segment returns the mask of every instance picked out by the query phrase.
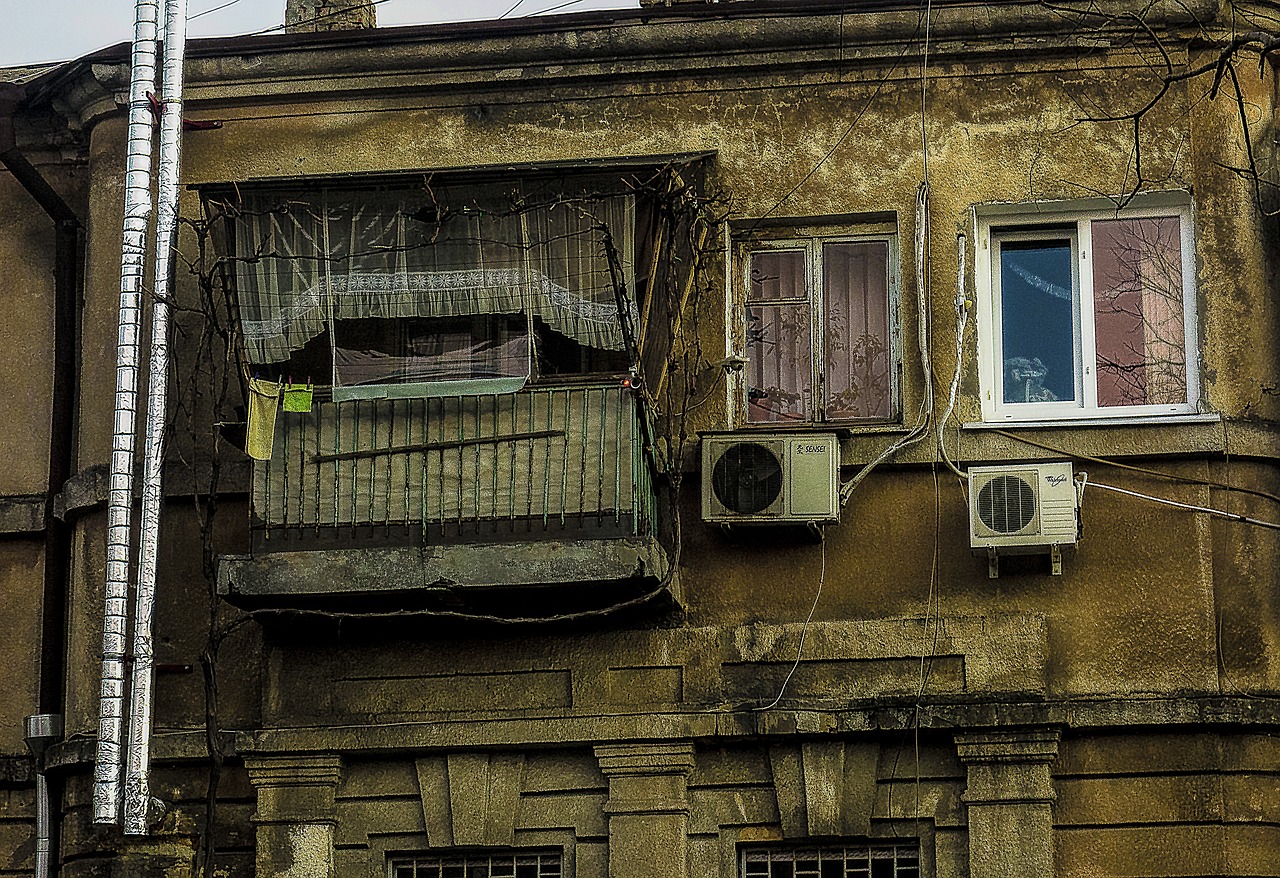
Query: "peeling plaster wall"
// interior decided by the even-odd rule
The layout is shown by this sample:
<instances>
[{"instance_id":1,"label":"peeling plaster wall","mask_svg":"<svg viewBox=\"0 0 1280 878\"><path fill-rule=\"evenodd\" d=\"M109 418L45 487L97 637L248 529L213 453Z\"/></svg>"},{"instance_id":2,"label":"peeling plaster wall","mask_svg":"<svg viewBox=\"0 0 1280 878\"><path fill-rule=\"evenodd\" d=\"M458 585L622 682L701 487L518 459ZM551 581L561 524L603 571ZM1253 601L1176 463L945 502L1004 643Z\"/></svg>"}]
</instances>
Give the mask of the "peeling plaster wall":
<instances>
[{"instance_id":1,"label":"peeling plaster wall","mask_svg":"<svg viewBox=\"0 0 1280 878\"><path fill-rule=\"evenodd\" d=\"M1273 533L1093 491L1085 496L1083 541L1054 578L1041 557L1005 558L998 581L969 549L966 497L928 438L864 481L822 545L767 531L733 537L699 521L697 473L685 479L681 617L658 620L639 614L585 628L510 634L413 621L381 629L331 620L244 625L223 649L221 718L251 765L231 764L223 791L227 874L368 876L380 874L387 855L462 838L565 850L567 875L604 876L624 844L639 850L672 832L670 875L736 875L737 845L845 834L920 837L927 876L1001 876L1018 845L983 847L971 834L1010 818L1061 876L1172 874L1171 850L1187 874L1264 874L1280 854L1270 723L1245 696L1280 692L1280 606L1274 588L1279 548ZM975 204L1124 194L1137 184L1131 124L1086 120L1134 109L1153 82L1139 55L1069 40L1031 12L1001 5L940 12L937 51L922 83L908 16L889 12L847 30L831 16L694 20L661 53L643 24L534 37L484 32L428 40L244 45L192 55L186 115L223 126L185 135L184 182L192 184L709 152L709 183L731 195L734 219L894 214L900 255L904 411L909 422L925 391L916 351L914 209L926 142L932 199L930 346L940 386L953 374L956 232L972 235ZM1279 494L1280 341L1275 223L1251 210L1233 104L1195 83L1175 86L1139 127L1145 187L1193 195L1204 398L1222 422L947 432L948 449L963 462L1056 459L1018 436L1075 454L1121 458L1183 479L1223 481ZM128 846L89 826L87 767L96 726L103 513L89 501L76 510L69 639L64 845L68 877L115 874L113 860L152 875L188 870L203 805L201 652L207 623L199 535L186 488L178 488L165 519L158 629L157 794L176 805L151 842ZM124 114L106 111L87 132L88 230L77 456L81 470L108 463L118 289ZM1082 462L1093 480L1275 521L1274 501ZM40 491L47 413L14 398L1 496ZM11 256L10 283L49 296L47 223L15 211L0 222L0 251ZM31 399L47 397L47 378L21 371L49 342L33 312L9 322L11 364ZM17 631L38 612L38 567L14 541L3 593ZM31 808L19 778L0 817L0 875L25 863L20 841ZM1275 76L1244 82L1261 160L1271 167ZM727 354L719 287L691 323L711 364ZM972 323L963 354L956 424L982 419ZM841 443L846 476L901 433L859 429ZM248 552L248 511L240 493L226 502L219 551ZM806 709L752 712L787 680L809 612L805 660L787 684ZM21 752L12 730L33 679L11 675L0 754ZM693 415L690 430L729 428L725 395L713 392ZM974 41L972 20L1018 14L1026 33ZM1044 740L979 741L980 733L1028 727L1054 732ZM9 669L30 663L33 641L1 638ZM174 464L208 451L205 439L175 445ZM627 797L638 789L667 809L656 819ZM196 290L180 270L180 301L194 303ZM966 798L982 781L993 800Z\"/></svg>"}]
</instances>

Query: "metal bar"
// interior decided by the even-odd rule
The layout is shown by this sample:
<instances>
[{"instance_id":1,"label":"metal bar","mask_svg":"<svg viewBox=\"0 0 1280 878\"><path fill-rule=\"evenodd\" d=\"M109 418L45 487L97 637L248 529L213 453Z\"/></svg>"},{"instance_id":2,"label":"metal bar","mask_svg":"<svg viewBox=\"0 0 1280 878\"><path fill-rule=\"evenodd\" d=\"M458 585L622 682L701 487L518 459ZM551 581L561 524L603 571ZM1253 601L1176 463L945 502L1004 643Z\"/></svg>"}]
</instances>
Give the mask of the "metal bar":
<instances>
[{"instance_id":1,"label":"metal bar","mask_svg":"<svg viewBox=\"0 0 1280 878\"><path fill-rule=\"evenodd\" d=\"M508 493L508 517L513 520L515 516L516 490L517 446L513 441L510 445L510 458L509 473L511 481L511 487ZM510 413L510 432L516 432L518 420L517 404L518 396L513 394L508 397ZM528 453L532 456L531 446Z\"/></svg>"},{"instance_id":2,"label":"metal bar","mask_svg":"<svg viewBox=\"0 0 1280 878\"><path fill-rule=\"evenodd\" d=\"M367 448L357 452L342 452L335 454L318 454L310 459L312 463L329 463L335 461L351 461L368 457L380 457L386 454L407 454L439 451L443 448L469 448L473 445L493 445L505 442L518 442L522 439L546 439L550 436L564 436L564 430L535 430L528 433L510 433L497 436L469 436L465 439L449 439L442 442L421 442L408 445L391 445L387 448Z\"/></svg>"},{"instance_id":3,"label":"metal bar","mask_svg":"<svg viewBox=\"0 0 1280 878\"><path fill-rule=\"evenodd\" d=\"M526 482L526 521L530 521L533 516L534 476L534 450L532 445L529 450L528 463L528 476ZM536 421L535 393L529 392L528 397L528 426L532 429ZM548 441L548 449L550 444Z\"/></svg>"},{"instance_id":4,"label":"metal bar","mask_svg":"<svg viewBox=\"0 0 1280 878\"><path fill-rule=\"evenodd\" d=\"M147 92L154 88L158 4L153 0L137 0L135 7L135 33L133 45L125 187L116 380L107 523L106 567L99 728L93 799L95 823L112 824L119 822L124 721L125 658L135 454L141 294L145 270L146 238L151 212L150 189L153 123Z\"/></svg>"},{"instance_id":5,"label":"metal bar","mask_svg":"<svg viewBox=\"0 0 1280 878\"><path fill-rule=\"evenodd\" d=\"M457 480L458 484L457 497L457 513L459 526L463 519L463 486L464 446L460 441L465 438L464 415L460 402L455 400L458 435L458 459Z\"/></svg>"},{"instance_id":6,"label":"metal bar","mask_svg":"<svg viewBox=\"0 0 1280 878\"><path fill-rule=\"evenodd\" d=\"M481 469L480 446L476 445L474 453L474 463L475 467L474 480L473 518L477 520L481 518L481 496L480 481ZM480 436L482 431L481 422L481 396L468 398L473 409L474 431L475 436Z\"/></svg>"},{"instance_id":7,"label":"metal bar","mask_svg":"<svg viewBox=\"0 0 1280 878\"><path fill-rule=\"evenodd\" d=\"M351 523L351 533L354 538L356 531L357 509L359 500L358 489L358 480L359 476L357 459L351 457L350 476L351 487L349 508ZM353 420L351 445L352 449L358 449L361 441L360 416L363 401L355 400L351 407Z\"/></svg>"},{"instance_id":8,"label":"metal bar","mask_svg":"<svg viewBox=\"0 0 1280 878\"><path fill-rule=\"evenodd\" d=\"M290 427L289 419L278 412L276 418L278 427L283 427L280 440L283 446L281 457L283 463L282 470L282 482L281 491L283 500L282 504L283 510L282 518L284 527L288 528L291 524L290 517L290 511L291 501L289 489L290 481L290 459L289 455Z\"/></svg>"},{"instance_id":9,"label":"metal bar","mask_svg":"<svg viewBox=\"0 0 1280 878\"><path fill-rule=\"evenodd\" d=\"M577 495L579 504L578 513L585 513L586 475L588 456L588 444L590 429L591 400L593 396L589 387L583 390L581 398L582 412L582 432L581 439L576 448L580 458L578 463L579 475L579 487ZM562 510L562 514L567 510Z\"/></svg>"},{"instance_id":10,"label":"metal bar","mask_svg":"<svg viewBox=\"0 0 1280 878\"><path fill-rule=\"evenodd\" d=\"M564 522L564 506L568 492L568 428L573 420L572 413L573 409L569 390L562 390L564 397L564 454L561 464L561 526Z\"/></svg>"},{"instance_id":11,"label":"metal bar","mask_svg":"<svg viewBox=\"0 0 1280 878\"><path fill-rule=\"evenodd\" d=\"M404 465L403 520L407 526L411 519L409 506L411 497L411 481L410 476L412 460L406 459ZM404 444L408 446L412 441L412 429L414 421L414 400L405 400L405 411ZM425 497L425 483L422 490Z\"/></svg>"},{"instance_id":12,"label":"metal bar","mask_svg":"<svg viewBox=\"0 0 1280 878\"><path fill-rule=\"evenodd\" d=\"M625 393L621 398L621 403L616 421L614 434L615 444L613 457L615 473L615 488L614 495L615 523L620 519L622 508L622 489L621 478L623 469L622 460L622 430L627 408Z\"/></svg>"},{"instance_id":13,"label":"metal bar","mask_svg":"<svg viewBox=\"0 0 1280 878\"><path fill-rule=\"evenodd\" d=\"M544 469L544 492L542 508L543 528L547 528L549 517L550 485L551 479L551 444L548 443L547 457ZM546 422L549 430L553 423L554 395L553 391L547 391L546 395L547 403L547 417Z\"/></svg>"},{"instance_id":14,"label":"metal bar","mask_svg":"<svg viewBox=\"0 0 1280 878\"><path fill-rule=\"evenodd\" d=\"M437 517L443 526L445 505L444 464L445 451L441 449L438 456L437 472L435 480L439 487L438 498ZM439 413L436 422L439 426L438 433L442 440L445 433L444 417L445 407L445 399L441 398L438 405Z\"/></svg>"},{"instance_id":15,"label":"metal bar","mask_svg":"<svg viewBox=\"0 0 1280 878\"><path fill-rule=\"evenodd\" d=\"M369 480L367 492L368 503L367 508L367 518L371 527L375 522L377 461L370 457L369 462ZM378 401L372 399L369 403L370 411L370 448L378 448L378 425L380 420L378 408Z\"/></svg>"},{"instance_id":16,"label":"metal bar","mask_svg":"<svg viewBox=\"0 0 1280 878\"><path fill-rule=\"evenodd\" d=\"M316 536L320 534L321 520L320 510L321 506L321 484L320 469L317 464L312 475L315 482L315 518ZM323 405L316 405L316 411L314 449L313 456L318 456L323 442L324 410Z\"/></svg>"},{"instance_id":17,"label":"metal bar","mask_svg":"<svg viewBox=\"0 0 1280 878\"><path fill-rule=\"evenodd\" d=\"M333 515L332 524L336 529L340 522L340 484L341 466L336 456L341 448L342 407L335 403L331 403L333 412L334 428L333 442L334 450L333 484L332 488L333 494Z\"/></svg>"},{"instance_id":18,"label":"metal bar","mask_svg":"<svg viewBox=\"0 0 1280 878\"><path fill-rule=\"evenodd\" d=\"M606 443L610 417L612 413L611 409L609 388L601 388L602 410L599 434L599 448L597 460L597 472L596 476L597 490L596 514L600 515L604 509L604 489L606 474L605 464L606 458Z\"/></svg>"},{"instance_id":19,"label":"metal bar","mask_svg":"<svg viewBox=\"0 0 1280 878\"><path fill-rule=\"evenodd\" d=\"M499 449L495 446L493 454L493 463L492 467L493 485L491 496L491 516L496 521L498 517L497 507L498 503L499 472L498 461ZM495 393L491 398L492 402L493 422L493 435L497 436L500 432L500 397Z\"/></svg>"}]
</instances>

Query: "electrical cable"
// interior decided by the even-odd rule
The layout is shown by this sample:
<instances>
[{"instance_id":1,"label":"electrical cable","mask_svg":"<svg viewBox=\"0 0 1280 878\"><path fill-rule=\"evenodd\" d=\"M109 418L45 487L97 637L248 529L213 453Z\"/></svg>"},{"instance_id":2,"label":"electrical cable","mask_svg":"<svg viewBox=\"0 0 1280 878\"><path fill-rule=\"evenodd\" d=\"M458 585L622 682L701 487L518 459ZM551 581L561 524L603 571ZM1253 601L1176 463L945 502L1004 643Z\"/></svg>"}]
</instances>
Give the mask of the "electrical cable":
<instances>
[{"instance_id":1,"label":"electrical cable","mask_svg":"<svg viewBox=\"0 0 1280 878\"><path fill-rule=\"evenodd\" d=\"M945 439L945 428L953 412L957 399L959 386L962 374L964 337L969 314L969 300L966 293L966 275L967 239L961 232L957 237L958 264L956 305L957 321L955 356L955 368L948 396L947 404L943 414L936 424L936 431L939 454L946 466L959 478L963 480L965 476L947 454Z\"/></svg>"},{"instance_id":2,"label":"electrical cable","mask_svg":"<svg viewBox=\"0 0 1280 878\"><path fill-rule=\"evenodd\" d=\"M789 189L767 210L758 218L748 231L753 232L764 220L775 212L829 160L854 130L897 68L898 64L911 47L911 39L914 39L914 32L911 38L905 41L902 49L882 78L877 81L871 94L849 123L845 130L830 148L804 176ZM843 53L843 34L844 20L842 12L840 19L840 27L841 53ZM915 32L920 32L921 23L918 19Z\"/></svg>"},{"instance_id":3,"label":"electrical cable","mask_svg":"<svg viewBox=\"0 0 1280 878\"><path fill-rule=\"evenodd\" d=\"M534 12L527 13L521 16L521 18L533 17L541 15L571 6L576 5L584 0L568 0L568 1L552 7Z\"/></svg>"},{"instance_id":4,"label":"electrical cable","mask_svg":"<svg viewBox=\"0 0 1280 878\"><path fill-rule=\"evenodd\" d=\"M191 21L238 4L242 0L230 0L218 6L195 13L186 17L186 21Z\"/></svg>"},{"instance_id":5,"label":"electrical cable","mask_svg":"<svg viewBox=\"0 0 1280 878\"><path fill-rule=\"evenodd\" d=\"M291 23L281 22L281 24L242 35L248 37L266 35L292 26L312 24L352 11L350 8L341 8L311 16L299 22ZM381 5L391 0L367 0L367 5L372 7Z\"/></svg>"},{"instance_id":6,"label":"electrical cable","mask_svg":"<svg viewBox=\"0 0 1280 878\"><path fill-rule=\"evenodd\" d=\"M918 442L927 435L933 404L933 383L929 341L929 291L927 281L928 239L928 213L929 191L927 182L922 182L917 189L915 242L916 260L918 347L925 389L915 424L909 433L894 442L840 487L839 495L841 507L847 504L857 486L879 465L902 450Z\"/></svg>"},{"instance_id":7,"label":"electrical cable","mask_svg":"<svg viewBox=\"0 0 1280 878\"><path fill-rule=\"evenodd\" d=\"M785 678L775 699L767 705L760 707L752 708L756 711L763 711L771 709L777 706L784 696L787 688L801 661L807 634L818 605L823 589L825 579L826 555L825 531L820 529L821 562L818 586L810 611L802 627L795 660Z\"/></svg>"},{"instance_id":8,"label":"electrical cable","mask_svg":"<svg viewBox=\"0 0 1280 878\"><path fill-rule=\"evenodd\" d=\"M516 0L516 2L498 17L498 21L504 19L525 2L525 0Z\"/></svg>"},{"instance_id":9,"label":"electrical cable","mask_svg":"<svg viewBox=\"0 0 1280 878\"><path fill-rule=\"evenodd\" d=\"M1238 522L1276 530L1280 530L1280 523L1265 521L1215 508L1161 498L1135 491L1092 481L1088 481L1086 485L1189 511L1199 512Z\"/></svg>"},{"instance_id":10,"label":"electrical cable","mask_svg":"<svg viewBox=\"0 0 1280 878\"><path fill-rule=\"evenodd\" d=\"M1148 468L1122 463L1109 459L1071 451L1035 440L1030 439L1013 432L997 429L990 432L1042 449L1075 459L1083 460L1179 483L1211 487L1256 497L1280 503L1280 496L1256 489L1246 488L1216 481L1176 475Z\"/></svg>"}]
</instances>

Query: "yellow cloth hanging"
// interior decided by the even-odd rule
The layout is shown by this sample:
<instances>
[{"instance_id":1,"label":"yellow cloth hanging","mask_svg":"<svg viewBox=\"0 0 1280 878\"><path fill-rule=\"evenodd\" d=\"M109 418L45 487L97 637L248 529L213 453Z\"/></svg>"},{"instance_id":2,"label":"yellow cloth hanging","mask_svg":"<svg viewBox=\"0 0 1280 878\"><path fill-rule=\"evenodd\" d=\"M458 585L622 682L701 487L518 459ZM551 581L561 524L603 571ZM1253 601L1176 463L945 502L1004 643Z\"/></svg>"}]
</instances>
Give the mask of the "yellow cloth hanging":
<instances>
[{"instance_id":1,"label":"yellow cloth hanging","mask_svg":"<svg viewBox=\"0 0 1280 878\"><path fill-rule=\"evenodd\" d=\"M255 460L269 460L272 454L277 411L282 385L278 382L256 379L249 379L248 420L246 434L246 453Z\"/></svg>"}]
</instances>

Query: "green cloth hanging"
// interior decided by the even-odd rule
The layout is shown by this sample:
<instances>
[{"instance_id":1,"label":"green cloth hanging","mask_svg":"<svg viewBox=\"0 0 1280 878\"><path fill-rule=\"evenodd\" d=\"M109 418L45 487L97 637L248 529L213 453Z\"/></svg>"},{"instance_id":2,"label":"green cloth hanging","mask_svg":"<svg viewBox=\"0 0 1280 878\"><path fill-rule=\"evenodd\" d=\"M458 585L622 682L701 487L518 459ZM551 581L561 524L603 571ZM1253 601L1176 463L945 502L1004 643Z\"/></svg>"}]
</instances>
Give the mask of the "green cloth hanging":
<instances>
[{"instance_id":1,"label":"green cloth hanging","mask_svg":"<svg viewBox=\"0 0 1280 878\"><path fill-rule=\"evenodd\" d=\"M283 408L285 412L298 413L308 413L312 411L313 403L313 384L285 384L283 388Z\"/></svg>"}]
</instances>

